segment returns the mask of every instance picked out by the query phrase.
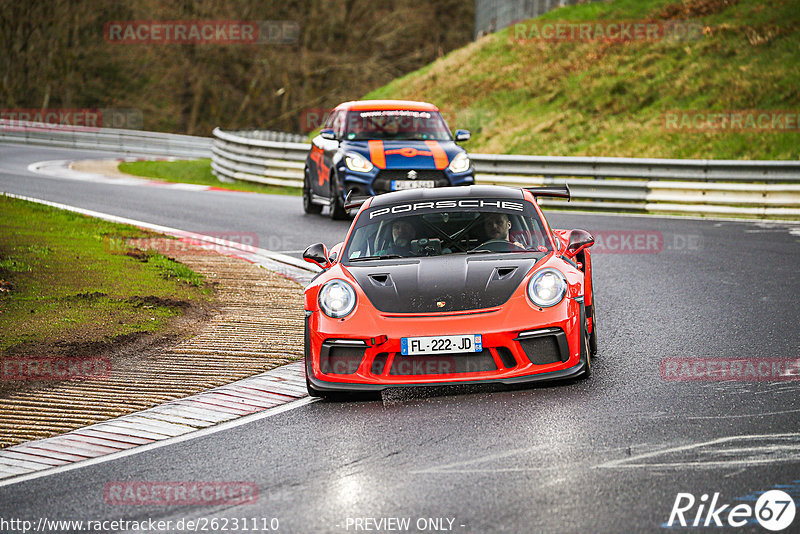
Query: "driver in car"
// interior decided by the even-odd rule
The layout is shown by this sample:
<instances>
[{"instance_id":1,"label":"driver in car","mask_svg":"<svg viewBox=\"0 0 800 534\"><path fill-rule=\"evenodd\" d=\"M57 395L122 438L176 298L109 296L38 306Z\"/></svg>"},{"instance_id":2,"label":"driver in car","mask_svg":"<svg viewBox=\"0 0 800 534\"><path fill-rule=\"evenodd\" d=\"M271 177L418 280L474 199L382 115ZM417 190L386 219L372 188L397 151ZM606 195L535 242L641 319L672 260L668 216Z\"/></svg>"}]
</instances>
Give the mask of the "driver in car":
<instances>
[{"instance_id":1,"label":"driver in car","mask_svg":"<svg viewBox=\"0 0 800 534\"><path fill-rule=\"evenodd\" d=\"M523 244L517 241L511 242L509 238L509 232L512 226L508 215L504 213L491 213L485 218L483 226L488 239L483 245L495 242L506 242L514 246L521 248L526 248Z\"/></svg>"}]
</instances>

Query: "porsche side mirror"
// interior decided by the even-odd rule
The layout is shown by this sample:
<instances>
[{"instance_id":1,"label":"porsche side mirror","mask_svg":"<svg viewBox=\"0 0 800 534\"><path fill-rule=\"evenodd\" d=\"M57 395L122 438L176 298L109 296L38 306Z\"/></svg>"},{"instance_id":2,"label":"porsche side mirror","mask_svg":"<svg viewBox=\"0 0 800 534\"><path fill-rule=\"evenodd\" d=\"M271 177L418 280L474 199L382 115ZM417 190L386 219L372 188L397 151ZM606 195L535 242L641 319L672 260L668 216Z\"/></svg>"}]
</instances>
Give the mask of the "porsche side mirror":
<instances>
[{"instance_id":1,"label":"porsche side mirror","mask_svg":"<svg viewBox=\"0 0 800 534\"><path fill-rule=\"evenodd\" d=\"M455 132L455 140L456 142L460 142L469 140L471 136L471 132L469 130L457 129Z\"/></svg>"},{"instance_id":2,"label":"porsche side mirror","mask_svg":"<svg viewBox=\"0 0 800 534\"><path fill-rule=\"evenodd\" d=\"M594 238L589 232L579 229L571 231L569 242L565 251L565 255L570 258L574 258L583 250L590 247L594 244Z\"/></svg>"},{"instance_id":3,"label":"porsche side mirror","mask_svg":"<svg viewBox=\"0 0 800 534\"><path fill-rule=\"evenodd\" d=\"M329 259L330 263L335 263L338 258L344 243L340 242L335 245L330 249L329 254Z\"/></svg>"},{"instance_id":4,"label":"porsche side mirror","mask_svg":"<svg viewBox=\"0 0 800 534\"><path fill-rule=\"evenodd\" d=\"M323 129L320 131L320 135L323 139L330 140L336 140L336 135L334 129L326 128L327 129Z\"/></svg>"},{"instance_id":5,"label":"porsche side mirror","mask_svg":"<svg viewBox=\"0 0 800 534\"><path fill-rule=\"evenodd\" d=\"M303 254L303 259L306 261L317 265L324 270L330 267L330 262L328 258L328 252L326 246L322 243L317 243L308 247Z\"/></svg>"}]
</instances>

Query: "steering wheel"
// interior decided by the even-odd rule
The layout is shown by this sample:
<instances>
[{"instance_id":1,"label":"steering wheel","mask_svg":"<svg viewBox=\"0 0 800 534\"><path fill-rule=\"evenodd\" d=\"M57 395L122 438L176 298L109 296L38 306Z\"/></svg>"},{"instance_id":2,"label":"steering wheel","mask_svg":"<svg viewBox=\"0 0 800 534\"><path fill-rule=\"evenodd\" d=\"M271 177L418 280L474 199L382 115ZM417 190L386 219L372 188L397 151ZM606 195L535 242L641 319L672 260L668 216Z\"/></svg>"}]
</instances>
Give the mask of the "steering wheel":
<instances>
[{"instance_id":1,"label":"steering wheel","mask_svg":"<svg viewBox=\"0 0 800 534\"><path fill-rule=\"evenodd\" d=\"M525 250L525 248L517 244L501 239L492 239L480 245L472 250L487 250L495 252L503 252L519 250Z\"/></svg>"}]
</instances>

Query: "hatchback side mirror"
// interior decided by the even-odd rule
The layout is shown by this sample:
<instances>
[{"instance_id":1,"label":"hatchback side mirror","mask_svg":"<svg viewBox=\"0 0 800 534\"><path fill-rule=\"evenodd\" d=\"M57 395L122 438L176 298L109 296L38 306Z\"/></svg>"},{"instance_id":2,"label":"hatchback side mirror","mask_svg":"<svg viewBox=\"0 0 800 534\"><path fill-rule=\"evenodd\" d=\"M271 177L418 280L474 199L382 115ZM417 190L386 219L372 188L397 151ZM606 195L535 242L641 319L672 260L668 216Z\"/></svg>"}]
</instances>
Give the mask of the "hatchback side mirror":
<instances>
[{"instance_id":1,"label":"hatchback side mirror","mask_svg":"<svg viewBox=\"0 0 800 534\"><path fill-rule=\"evenodd\" d=\"M455 141L458 142L465 141L469 140L471 136L471 132L468 130L459 129L455 131Z\"/></svg>"},{"instance_id":2,"label":"hatchback side mirror","mask_svg":"<svg viewBox=\"0 0 800 534\"><path fill-rule=\"evenodd\" d=\"M575 229L570 234L570 238L565 253L567 257L572 258L576 257L583 250L590 247L594 244L594 238L589 232L579 229Z\"/></svg>"},{"instance_id":3,"label":"hatchback side mirror","mask_svg":"<svg viewBox=\"0 0 800 534\"><path fill-rule=\"evenodd\" d=\"M330 140L336 140L336 136L335 131L334 129L326 128L327 129L323 129L320 131L320 135L323 139Z\"/></svg>"},{"instance_id":4,"label":"hatchback side mirror","mask_svg":"<svg viewBox=\"0 0 800 534\"><path fill-rule=\"evenodd\" d=\"M303 259L306 261L317 265L324 270L330 267L330 262L328 258L328 252L326 246L322 243L317 243L308 247L303 254Z\"/></svg>"}]
</instances>

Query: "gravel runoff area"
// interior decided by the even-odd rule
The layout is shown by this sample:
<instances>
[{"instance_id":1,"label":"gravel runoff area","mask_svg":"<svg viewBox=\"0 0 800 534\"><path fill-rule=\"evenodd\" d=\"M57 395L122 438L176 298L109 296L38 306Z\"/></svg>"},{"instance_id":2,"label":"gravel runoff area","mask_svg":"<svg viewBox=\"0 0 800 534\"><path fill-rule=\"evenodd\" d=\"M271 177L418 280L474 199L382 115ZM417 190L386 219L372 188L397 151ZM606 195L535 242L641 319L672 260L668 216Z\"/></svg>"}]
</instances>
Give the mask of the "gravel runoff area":
<instances>
[{"instance_id":1,"label":"gravel runoff area","mask_svg":"<svg viewBox=\"0 0 800 534\"><path fill-rule=\"evenodd\" d=\"M41 439L144 409L254 375L302 358L303 290L300 284L246 261L171 239L148 240L149 246L204 275L213 285L217 307L212 317L196 331L197 335L171 345L124 350L110 358L111 370L106 378L55 382L44 388L31 388L13 392L0 399L0 447Z\"/></svg>"}]
</instances>

